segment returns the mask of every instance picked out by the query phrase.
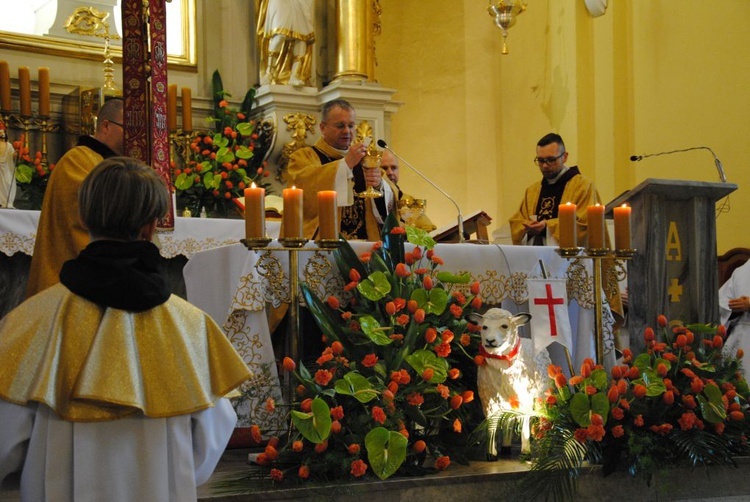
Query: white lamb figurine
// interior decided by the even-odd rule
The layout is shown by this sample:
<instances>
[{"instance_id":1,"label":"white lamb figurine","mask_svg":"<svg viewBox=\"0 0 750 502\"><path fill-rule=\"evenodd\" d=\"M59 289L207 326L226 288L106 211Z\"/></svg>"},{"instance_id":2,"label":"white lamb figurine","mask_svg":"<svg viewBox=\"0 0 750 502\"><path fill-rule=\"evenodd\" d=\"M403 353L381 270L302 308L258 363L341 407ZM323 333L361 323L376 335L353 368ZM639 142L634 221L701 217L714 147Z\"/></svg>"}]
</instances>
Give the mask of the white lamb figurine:
<instances>
[{"instance_id":1,"label":"white lamb figurine","mask_svg":"<svg viewBox=\"0 0 750 502\"><path fill-rule=\"evenodd\" d=\"M484 315L470 314L467 319L481 326L480 354L484 356L485 364L478 368L478 391L489 426L489 446L487 460L497 460L496 437L498 422L491 418L504 411L516 411L524 414L521 437L522 441L522 452L526 453L530 452L530 436L529 417L533 411L535 399L543 394L545 387L547 366L551 363L546 348L535 357L532 340L519 337L518 328L532 319L529 313L520 313L515 316L505 309L491 308ZM505 455L510 454L511 437L504 435L501 452Z\"/></svg>"}]
</instances>

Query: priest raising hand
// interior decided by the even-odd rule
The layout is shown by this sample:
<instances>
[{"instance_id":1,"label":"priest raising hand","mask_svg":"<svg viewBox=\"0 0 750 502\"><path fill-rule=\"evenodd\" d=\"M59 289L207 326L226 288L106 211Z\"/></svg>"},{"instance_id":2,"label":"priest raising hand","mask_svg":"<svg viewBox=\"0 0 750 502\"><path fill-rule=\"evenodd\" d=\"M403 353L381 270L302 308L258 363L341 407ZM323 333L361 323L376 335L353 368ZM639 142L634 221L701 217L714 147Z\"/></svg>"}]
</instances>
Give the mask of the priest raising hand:
<instances>
[{"instance_id":1,"label":"priest raising hand","mask_svg":"<svg viewBox=\"0 0 750 502\"><path fill-rule=\"evenodd\" d=\"M345 159L347 166L351 169L360 164L366 153L366 146L362 143L352 143L346 154Z\"/></svg>"},{"instance_id":2,"label":"priest raising hand","mask_svg":"<svg viewBox=\"0 0 750 502\"><path fill-rule=\"evenodd\" d=\"M383 179L381 169L363 169L362 162L367 152L367 143L353 142L355 137L356 113L353 107L344 99L337 99L324 104L320 125L321 136L313 146L299 149L290 156L288 166L289 184L304 189L303 207L304 233L305 238L315 238L319 225L316 192L333 189L337 192L341 232L346 239L380 240L380 229L389 212L396 210L396 200L397 188L389 180ZM363 192L369 185L382 193L383 197L371 199L355 197L355 193Z\"/></svg>"}]
</instances>

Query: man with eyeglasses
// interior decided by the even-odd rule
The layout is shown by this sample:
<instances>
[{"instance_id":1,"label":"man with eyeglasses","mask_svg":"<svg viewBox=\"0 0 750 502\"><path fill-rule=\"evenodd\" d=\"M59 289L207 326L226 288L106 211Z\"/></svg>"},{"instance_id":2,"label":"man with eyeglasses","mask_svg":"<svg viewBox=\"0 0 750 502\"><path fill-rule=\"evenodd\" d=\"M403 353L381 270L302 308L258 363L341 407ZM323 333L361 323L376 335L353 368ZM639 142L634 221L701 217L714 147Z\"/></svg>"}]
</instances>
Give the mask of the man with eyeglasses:
<instances>
[{"instance_id":1,"label":"man with eyeglasses","mask_svg":"<svg viewBox=\"0 0 750 502\"><path fill-rule=\"evenodd\" d=\"M600 200L595 190L593 182L581 174L577 166L569 167L565 165L568 155L561 135L550 133L540 139L537 144L534 162L539 168L543 176L542 180L528 187L519 209L509 220L513 244L540 245L555 245L559 240L558 205L570 202L577 205L578 235L578 243L585 244L586 232L586 208Z\"/></svg>"},{"instance_id":2,"label":"man with eyeglasses","mask_svg":"<svg viewBox=\"0 0 750 502\"><path fill-rule=\"evenodd\" d=\"M585 246L587 232L587 207L601 201L592 181L582 175L577 166L569 167L565 165L568 155L561 135L550 133L538 140L534 162L542 172L542 180L528 187L519 209L509 220L513 244L540 245L556 245L559 241L558 208L560 204L571 203L576 204L577 238L579 245ZM623 311L622 300L619 293L607 290L607 299L615 318L615 326L619 325L623 319ZM604 260L604 265L607 269L613 266L612 260Z\"/></svg>"},{"instance_id":3,"label":"man with eyeglasses","mask_svg":"<svg viewBox=\"0 0 750 502\"><path fill-rule=\"evenodd\" d=\"M78 190L86 175L105 158L122 155L124 151L123 103L121 99L115 98L106 101L99 111L94 135L80 137L77 145L62 156L53 169L49 179L42 205L26 291L27 298L59 282L59 274L63 264L68 260L75 258L89 243L89 233L80 222L78 208Z\"/></svg>"}]
</instances>

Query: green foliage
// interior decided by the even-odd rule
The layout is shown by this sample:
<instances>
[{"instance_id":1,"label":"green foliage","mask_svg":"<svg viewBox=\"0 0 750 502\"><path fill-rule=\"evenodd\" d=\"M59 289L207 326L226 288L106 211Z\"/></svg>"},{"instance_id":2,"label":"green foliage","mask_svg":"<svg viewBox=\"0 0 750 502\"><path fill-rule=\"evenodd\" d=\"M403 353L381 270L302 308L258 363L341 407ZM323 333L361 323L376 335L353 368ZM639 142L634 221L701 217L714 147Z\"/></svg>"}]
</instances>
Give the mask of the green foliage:
<instances>
[{"instance_id":1,"label":"green foliage","mask_svg":"<svg viewBox=\"0 0 750 502\"><path fill-rule=\"evenodd\" d=\"M734 456L748 453L748 385L744 379L739 361L723 351L724 332L715 326L703 325L682 326L677 322L671 330L662 319L661 337L657 337L649 327L646 331L646 351L635 356L628 350L624 350L623 363L612 368L610 381L602 368L587 360L581 369L581 375L571 377L568 384L558 388L552 381L543 405L536 410L535 427L538 439L534 445L532 471L522 484L523 497L538 497L550 500L570 500L575 498L575 480L584 462L603 462L605 476L622 464L632 476L640 475L649 484L656 472L666 466L735 465ZM550 367L551 375L561 372L558 367Z\"/></svg>"},{"instance_id":2,"label":"green foliage","mask_svg":"<svg viewBox=\"0 0 750 502\"><path fill-rule=\"evenodd\" d=\"M376 243L371 250L360 255L345 241L333 254L333 259L347 286L335 298L320 298L306 283L301 285L302 294L328 345L312 366L297 363L298 403L293 403L292 422L295 427L278 460L268 467L282 466L289 472L296 472L294 466L308 465L315 478L332 480L361 475L364 462L368 473L382 479L398 474L414 475L434 470L422 465L427 453L443 468L453 459L464 462L467 434L459 431L477 421L471 414L478 410L471 405L476 391L474 379L461 378L467 366L473 368L473 356L480 339L463 317L481 306L477 284L469 285L464 275L440 274L441 260L432 253L434 242L423 232L400 228L393 214L385 221L382 242ZM426 442L426 452L414 451L416 441ZM302 441L303 447L293 451L294 441ZM407 235L415 240L408 249L405 239ZM303 402L306 410L312 399L311 411L302 411ZM328 409L329 421L322 419Z\"/></svg>"}]
</instances>

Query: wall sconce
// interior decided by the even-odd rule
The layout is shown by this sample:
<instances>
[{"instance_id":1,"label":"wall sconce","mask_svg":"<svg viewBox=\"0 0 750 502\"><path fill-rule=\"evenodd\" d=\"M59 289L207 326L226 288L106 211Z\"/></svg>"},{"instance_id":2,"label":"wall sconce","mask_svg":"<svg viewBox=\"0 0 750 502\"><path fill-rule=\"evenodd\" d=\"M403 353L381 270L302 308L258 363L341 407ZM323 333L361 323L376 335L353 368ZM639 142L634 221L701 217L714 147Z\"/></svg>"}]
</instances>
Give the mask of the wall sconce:
<instances>
[{"instance_id":1,"label":"wall sconce","mask_svg":"<svg viewBox=\"0 0 750 502\"><path fill-rule=\"evenodd\" d=\"M509 28L515 25L517 16L526 10L527 4L519 0L489 0L488 12L494 19L497 26L501 29L503 40L502 54L504 55L509 53L506 42Z\"/></svg>"}]
</instances>

